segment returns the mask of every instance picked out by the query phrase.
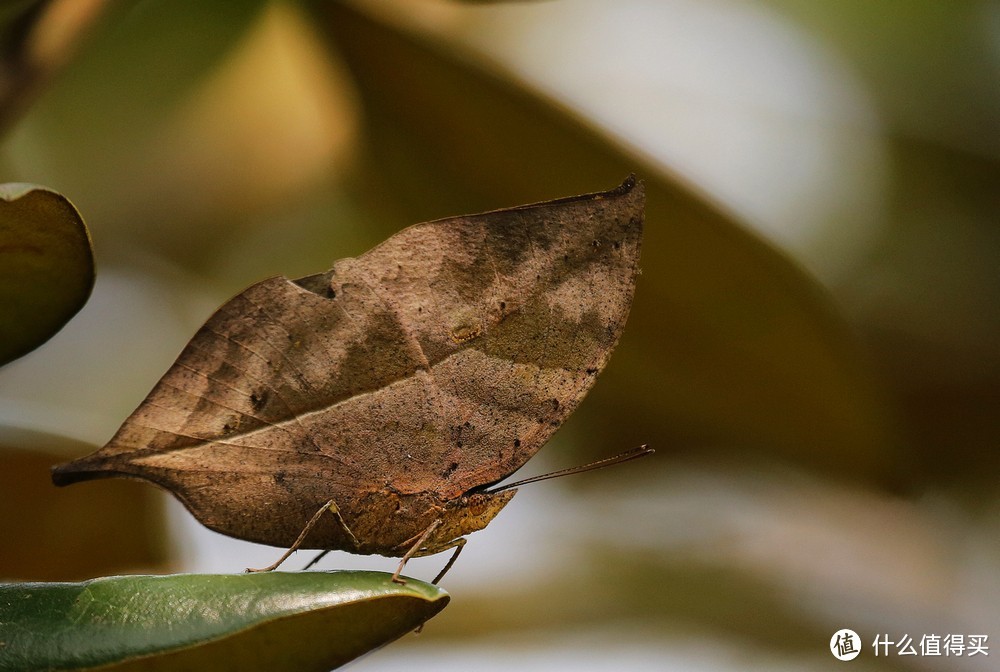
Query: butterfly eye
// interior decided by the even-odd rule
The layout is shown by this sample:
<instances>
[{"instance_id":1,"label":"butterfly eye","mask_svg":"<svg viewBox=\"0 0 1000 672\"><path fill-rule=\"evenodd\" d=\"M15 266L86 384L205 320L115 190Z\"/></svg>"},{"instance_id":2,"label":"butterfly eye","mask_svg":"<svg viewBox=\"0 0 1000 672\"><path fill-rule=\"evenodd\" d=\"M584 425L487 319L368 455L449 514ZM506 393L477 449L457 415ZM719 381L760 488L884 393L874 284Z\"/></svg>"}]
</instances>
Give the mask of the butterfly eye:
<instances>
[{"instance_id":1,"label":"butterfly eye","mask_svg":"<svg viewBox=\"0 0 1000 672\"><path fill-rule=\"evenodd\" d=\"M475 324L473 325L461 325L453 329L450 334L452 341L458 344L465 343L474 339L482 334L482 330L481 325Z\"/></svg>"}]
</instances>

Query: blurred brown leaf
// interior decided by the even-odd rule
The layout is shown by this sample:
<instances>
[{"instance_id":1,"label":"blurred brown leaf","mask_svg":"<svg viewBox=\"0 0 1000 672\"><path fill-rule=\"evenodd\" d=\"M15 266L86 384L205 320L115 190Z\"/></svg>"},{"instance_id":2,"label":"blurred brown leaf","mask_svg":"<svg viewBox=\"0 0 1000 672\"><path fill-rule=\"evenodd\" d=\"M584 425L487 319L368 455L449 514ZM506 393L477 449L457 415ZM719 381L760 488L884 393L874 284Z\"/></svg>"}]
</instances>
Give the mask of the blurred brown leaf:
<instances>
[{"instance_id":1,"label":"blurred brown leaf","mask_svg":"<svg viewBox=\"0 0 1000 672\"><path fill-rule=\"evenodd\" d=\"M870 253L835 291L844 298L853 318L874 347L889 386L898 397L916 468L933 482L962 482L962 499L975 498L969 486L978 483L977 492L993 495L1000 466L1000 415L997 411L1000 398L1000 267L1000 161L911 137L895 137L891 145L895 167L888 206L890 223Z\"/></svg>"},{"instance_id":2,"label":"blurred brown leaf","mask_svg":"<svg viewBox=\"0 0 1000 672\"><path fill-rule=\"evenodd\" d=\"M87 487L71 490L56 489L51 483L50 468L69 454L82 454L91 450L91 446L62 437L8 428L0 430L0 491L3 495L0 511L0 539L6 540L0 558L0 578L19 580L75 580L116 573L164 569L166 564L165 537L161 495L138 483L118 482L102 487ZM45 449L24 449L30 445Z\"/></svg>"}]
</instances>

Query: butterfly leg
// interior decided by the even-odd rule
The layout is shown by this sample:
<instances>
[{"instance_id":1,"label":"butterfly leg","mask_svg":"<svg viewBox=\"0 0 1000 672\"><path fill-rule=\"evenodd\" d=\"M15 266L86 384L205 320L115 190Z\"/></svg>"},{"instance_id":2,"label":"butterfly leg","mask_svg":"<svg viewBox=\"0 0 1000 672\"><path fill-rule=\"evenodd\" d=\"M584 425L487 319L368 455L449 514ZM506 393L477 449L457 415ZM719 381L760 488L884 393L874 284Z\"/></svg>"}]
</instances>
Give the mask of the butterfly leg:
<instances>
[{"instance_id":1,"label":"butterfly leg","mask_svg":"<svg viewBox=\"0 0 1000 672\"><path fill-rule=\"evenodd\" d=\"M455 551L454 552L446 564L433 580L432 584L437 585L454 564L457 558L467 542L466 538L463 537L456 539L445 546L435 550L438 552L454 547Z\"/></svg>"},{"instance_id":2,"label":"butterfly leg","mask_svg":"<svg viewBox=\"0 0 1000 672\"><path fill-rule=\"evenodd\" d=\"M330 549L324 550L319 553L302 568L302 572L308 570L315 565L321 561L326 555L330 553Z\"/></svg>"},{"instance_id":3,"label":"butterfly leg","mask_svg":"<svg viewBox=\"0 0 1000 672\"><path fill-rule=\"evenodd\" d=\"M420 549L437 527L441 525L442 521L440 518L434 521L417 539L401 559L399 564L395 572L392 576L392 582L405 585L406 581L400 578L401 573L408 560L417 555Z\"/></svg>"},{"instance_id":4,"label":"butterfly leg","mask_svg":"<svg viewBox=\"0 0 1000 672\"><path fill-rule=\"evenodd\" d=\"M275 563L263 568L247 568L246 572L265 572L272 571L278 567L300 547L325 512L330 511L335 517L355 548L360 546L358 540L347 526L334 500L331 499L314 514L292 545ZM325 551L307 566L311 566L327 553Z\"/></svg>"},{"instance_id":5,"label":"butterfly leg","mask_svg":"<svg viewBox=\"0 0 1000 672\"><path fill-rule=\"evenodd\" d=\"M328 509L335 517L345 535L349 539L354 550L357 551L360 547L360 543L353 533L347 525L335 503ZM330 552L330 548L322 551L315 557L311 560L303 567L303 571L310 569L325 557Z\"/></svg>"},{"instance_id":6,"label":"butterfly leg","mask_svg":"<svg viewBox=\"0 0 1000 672\"><path fill-rule=\"evenodd\" d=\"M436 576L431 583L436 586L454 564L461 551L467 542L466 538L462 537L454 540L446 545L442 547L434 549L433 553L427 553L426 555L434 554L452 548L456 549L444 567ZM421 633L426 623L422 623L414 632L417 634ZM425 553L417 552L413 557L422 557Z\"/></svg>"}]
</instances>

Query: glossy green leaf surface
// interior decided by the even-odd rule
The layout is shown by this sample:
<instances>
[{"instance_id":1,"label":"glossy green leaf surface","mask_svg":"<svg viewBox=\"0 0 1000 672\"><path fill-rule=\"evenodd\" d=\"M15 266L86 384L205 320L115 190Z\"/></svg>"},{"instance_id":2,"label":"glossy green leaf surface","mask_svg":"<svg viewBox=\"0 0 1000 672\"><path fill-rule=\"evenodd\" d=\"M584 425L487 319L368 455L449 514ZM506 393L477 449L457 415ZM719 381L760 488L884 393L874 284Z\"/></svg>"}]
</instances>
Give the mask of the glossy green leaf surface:
<instances>
[{"instance_id":1,"label":"glossy green leaf surface","mask_svg":"<svg viewBox=\"0 0 1000 672\"><path fill-rule=\"evenodd\" d=\"M25 184L0 184L0 364L4 364L36 348L57 332L87 301L94 283L94 263L88 231L77 210L64 196L44 188Z\"/></svg>"},{"instance_id":2,"label":"glossy green leaf surface","mask_svg":"<svg viewBox=\"0 0 1000 672\"><path fill-rule=\"evenodd\" d=\"M610 366L588 400L601 427L588 426L589 443L615 445L648 442L684 451L703 447L750 448L831 470L849 460L853 476L876 477L888 470L897 441L890 412L854 336L822 288L800 268L686 183L620 146L567 110L475 53L421 30L374 3L311 3L311 7L354 76L365 107L367 128L366 165L357 182L389 221L418 221L613 186L631 171L646 182L647 206L641 277L626 333Z\"/></svg>"},{"instance_id":3,"label":"glossy green leaf surface","mask_svg":"<svg viewBox=\"0 0 1000 672\"><path fill-rule=\"evenodd\" d=\"M0 585L0 670L7 672L45 669L58 670L98 669L105 670L264 670L305 672L329 670L410 632L444 608L449 600L447 593L429 584L409 579L406 585L393 584L388 573L344 571L221 575L127 576L103 578L81 583L29 583Z\"/></svg>"}]
</instances>

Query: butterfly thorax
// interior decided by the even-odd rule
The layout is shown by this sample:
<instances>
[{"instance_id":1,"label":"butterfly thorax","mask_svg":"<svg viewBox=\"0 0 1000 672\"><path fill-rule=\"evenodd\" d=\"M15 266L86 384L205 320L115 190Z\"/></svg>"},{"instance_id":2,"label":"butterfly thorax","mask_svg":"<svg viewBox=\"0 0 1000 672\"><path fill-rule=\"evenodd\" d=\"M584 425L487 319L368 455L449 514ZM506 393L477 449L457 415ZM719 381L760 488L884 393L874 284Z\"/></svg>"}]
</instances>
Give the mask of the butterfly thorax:
<instances>
[{"instance_id":1,"label":"butterfly thorax","mask_svg":"<svg viewBox=\"0 0 1000 672\"><path fill-rule=\"evenodd\" d=\"M364 497L355 510L343 512L345 522L360 545L353 550L337 542L336 547L360 553L399 557L406 553L425 531L433 525L432 533L421 546L420 555L429 555L449 547L457 539L484 528L510 500L517 490L510 490L498 493L474 492L447 501L431 493L402 494L390 491L373 492Z\"/></svg>"}]
</instances>

